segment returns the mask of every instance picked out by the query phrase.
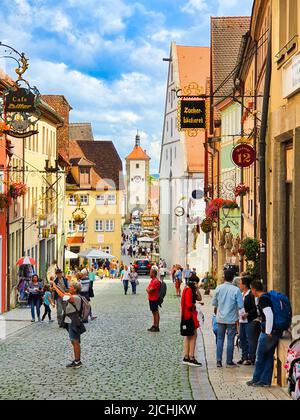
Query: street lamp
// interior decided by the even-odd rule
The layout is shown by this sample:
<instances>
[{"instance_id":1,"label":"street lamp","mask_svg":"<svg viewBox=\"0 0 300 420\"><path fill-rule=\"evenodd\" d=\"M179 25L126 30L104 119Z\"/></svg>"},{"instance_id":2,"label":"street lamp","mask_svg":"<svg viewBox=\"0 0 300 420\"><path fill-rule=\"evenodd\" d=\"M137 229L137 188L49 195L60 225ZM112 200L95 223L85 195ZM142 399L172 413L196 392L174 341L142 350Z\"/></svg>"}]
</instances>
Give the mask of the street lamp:
<instances>
[{"instance_id":1,"label":"street lamp","mask_svg":"<svg viewBox=\"0 0 300 420\"><path fill-rule=\"evenodd\" d=\"M226 234L230 234L231 232L231 228L228 223L227 224L224 229L224 230Z\"/></svg>"}]
</instances>

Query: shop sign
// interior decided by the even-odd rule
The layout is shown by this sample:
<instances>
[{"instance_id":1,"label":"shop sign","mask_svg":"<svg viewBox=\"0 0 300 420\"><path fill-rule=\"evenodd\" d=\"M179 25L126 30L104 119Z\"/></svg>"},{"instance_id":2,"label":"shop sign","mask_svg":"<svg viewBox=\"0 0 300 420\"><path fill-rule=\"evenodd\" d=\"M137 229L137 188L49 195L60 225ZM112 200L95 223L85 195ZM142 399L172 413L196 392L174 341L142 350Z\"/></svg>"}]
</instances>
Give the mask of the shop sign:
<instances>
[{"instance_id":1,"label":"shop sign","mask_svg":"<svg viewBox=\"0 0 300 420\"><path fill-rule=\"evenodd\" d=\"M193 130L206 129L206 102L203 100L182 100L180 103L180 128L182 131L187 130Z\"/></svg>"},{"instance_id":2,"label":"shop sign","mask_svg":"<svg viewBox=\"0 0 300 420\"><path fill-rule=\"evenodd\" d=\"M248 144L240 144L233 149L232 155L232 159L235 165L240 168L247 168L253 165L256 159L256 152L253 146Z\"/></svg>"},{"instance_id":3,"label":"shop sign","mask_svg":"<svg viewBox=\"0 0 300 420\"><path fill-rule=\"evenodd\" d=\"M27 89L23 88L19 88L15 91L10 91L5 97L5 113L34 113L36 110L35 102L36 96L31 92Z\"/></svg>"}]
</instances>

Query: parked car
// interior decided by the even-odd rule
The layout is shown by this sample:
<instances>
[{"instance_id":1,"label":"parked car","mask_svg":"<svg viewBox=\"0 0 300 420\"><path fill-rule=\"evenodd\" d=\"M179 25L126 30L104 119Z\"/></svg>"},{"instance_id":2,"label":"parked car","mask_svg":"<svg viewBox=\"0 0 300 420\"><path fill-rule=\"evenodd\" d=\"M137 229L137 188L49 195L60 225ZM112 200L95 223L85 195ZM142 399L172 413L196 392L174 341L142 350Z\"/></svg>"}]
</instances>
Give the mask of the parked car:
<instances>
[{"instance_id":1,"label":"parked car","mask_svg":"<svg viewBox=\"0 0 300 420\"><path fill-rule=\"evenodd\" d=\"M153 265L150 260L144 259L138 259L140 260L136 260L133 265L136 271L139 275L149 275L151 270L152 265Z\"/></svg>"}]
</instances>

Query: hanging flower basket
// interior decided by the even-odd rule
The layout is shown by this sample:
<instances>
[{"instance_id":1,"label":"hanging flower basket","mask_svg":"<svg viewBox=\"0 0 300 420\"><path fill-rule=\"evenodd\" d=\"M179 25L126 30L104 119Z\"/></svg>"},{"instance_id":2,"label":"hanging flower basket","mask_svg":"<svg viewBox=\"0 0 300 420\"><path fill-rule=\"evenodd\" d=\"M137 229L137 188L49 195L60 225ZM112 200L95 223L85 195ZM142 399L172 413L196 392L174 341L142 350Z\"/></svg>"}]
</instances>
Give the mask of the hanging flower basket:
<instances>
[{"instance_id":1,"label":"hanging flower basket","mask_svg":"<svg viewBox=\"0 0 300 420\"><path fill-rule=\"evenodd\" d=\"M212 220L208 218L207 218L203 220L201 224L201 229L203 233L207 233L206 234L211 232L213 228L212 224Z\"/></svg>"},{"instance_id":2,"label":"hanging flower basket","mask_svg":"<svg viewBox=\"0 0 300 420\"><path fill-rule=\"evenodd\" d=\"M239 207L236 201L232 200L226 200L222 198L217 198L210 201L206 209L206 217L212 220L218 219L220 209L235 209Z\"/></svg>"},{"instance_id":3,"label":"hanging flower basket","mask_svg":"<svg viewBox=\"0 0 300 420\"><path fill-rule=\"evenodd\" d=\"M6 209L10 206L11 202L10 197L5 194L1 193L0 194L0 210L2 210L2 212L5 208Z\"/></svg>"},{"instance_id":4,"label":"hanging flower basket","mask_svg":"<svg viewBox=\"0 0 300 420\"><path fill-rule=\"evenodd\" d=\"M235 197L243 197L247 195L250 191L250 188L244 184L242 183L235 188Z\"/></svg>"},{"instance_id":5,"label":"hanging flower basket","mask_svg":"<svg viewBox=\"0 0 300 420\"><path fill-rule=\"evenodd\" d=\"M27 185L21 182L15 182L11 184L9 190L9 196L14 199L16 199L23 196L27 193L28 189Z\"/></svg>"}]
</instances>

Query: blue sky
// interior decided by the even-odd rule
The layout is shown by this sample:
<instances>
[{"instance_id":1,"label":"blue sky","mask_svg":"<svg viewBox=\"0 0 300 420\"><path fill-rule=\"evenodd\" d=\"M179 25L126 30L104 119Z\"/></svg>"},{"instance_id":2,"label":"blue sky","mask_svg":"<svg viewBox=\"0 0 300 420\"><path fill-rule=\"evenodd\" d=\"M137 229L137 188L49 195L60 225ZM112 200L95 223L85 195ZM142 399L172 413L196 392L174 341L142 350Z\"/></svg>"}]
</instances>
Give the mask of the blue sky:
<instances>
[{"instance_id":1,"label":"blue sky","mask_svg":"<svg viewBox=\"0 0 300 420\"><path fill-rule=\"evenodd\" d=\"M175 41L182 45L209 45L210 29L210 16L235 15L250 15L253 1L249 0L60 0L1 0L0 17L0 41L8 43L26 54L30 59L30 68L28 76L32 84L37 85L42 93L55 94L64 94L72 106L71 120L75 122L92 122L96 139L112 139L123 159L132 149L137 128L141 131L143 145L152 156L152 171L157 172L161 138L167 71L167 64L162 62L162 58L168 56L171 41ZM0 60L0 68L8 65ZM6 66L6 71L11 72L10 68Z\"/></svg>"}]
</instances>

